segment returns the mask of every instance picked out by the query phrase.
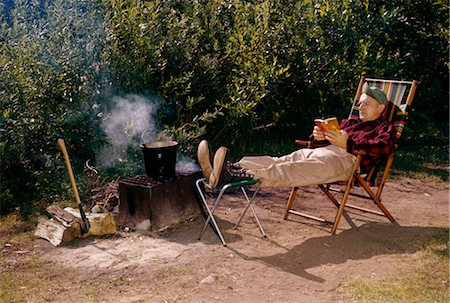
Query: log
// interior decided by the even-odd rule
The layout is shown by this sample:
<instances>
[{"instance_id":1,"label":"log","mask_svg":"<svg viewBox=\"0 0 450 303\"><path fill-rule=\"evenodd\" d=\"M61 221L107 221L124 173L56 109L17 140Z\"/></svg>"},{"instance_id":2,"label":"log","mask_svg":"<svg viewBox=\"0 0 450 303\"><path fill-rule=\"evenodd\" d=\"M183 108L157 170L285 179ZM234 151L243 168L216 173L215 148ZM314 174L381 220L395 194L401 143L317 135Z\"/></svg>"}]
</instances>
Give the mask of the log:
<instances>
[{"instance_id":1,"label":"log","mask_svg":"<svg viewBox=\"0 0 450 303\"><path fill-rule=\"evenodd\" d=\"M51 205L46 208L46 210L50 215L52 218L59 222L64 226L66 227L70 227L77 222L81 224L81 220L77 218L77 217L61 208L60 206L56 205Z\"/></svg>"},{"instance_id":2,"label":"log","mask_svg":"<svg viewBox=\"0 0 450 303\"><path fill-rule=\"evenodd\" d=\"M79 210L68 207L64 209L56 205L52 205L46 208L47 211L52 218L51 219L39 218L38 225L34 236L48 240L52 245L57 246L71 241L75 238L85 238L92 235L96 236L109 234L113 234L117 231L114 219L111 214L99 214L85 213L90 225L89 231L81 236L80 230L81 222L81 216Z\"/></svg>"},{"instance_id":3,"label":"log","mask_svg":"<svg viewBox=\"0 0 450 303\"><path fill-rule=\"evenodd\" d=\"M48 219L41 217L38 220L37 228L34 235L41 238L48 240L52 245L57 246L61 245L63 243L67 243L71 241L75 238L75 234L80 233L80 224L78 223L73 224L70 226L65 226L58 221L53 219Z\"/></svg>"},{"instance_id":4,"label":"log","mask_svg":"<svg viewBox=\"0 0 450 303\"><path fill-rule=\"evenodd\" d=\"M115 221L112 215L108 213L85 213L90 225L90 228L88 232L82 236L84 238L92 235L97 236L110 234L114 234L117 230L116 226ZM79 210L68 207L63 210L71 214L77 218L81 220L81 216ZM77 237L80 237L80 234L78 234Z\"/></svg>"}]
</instances>

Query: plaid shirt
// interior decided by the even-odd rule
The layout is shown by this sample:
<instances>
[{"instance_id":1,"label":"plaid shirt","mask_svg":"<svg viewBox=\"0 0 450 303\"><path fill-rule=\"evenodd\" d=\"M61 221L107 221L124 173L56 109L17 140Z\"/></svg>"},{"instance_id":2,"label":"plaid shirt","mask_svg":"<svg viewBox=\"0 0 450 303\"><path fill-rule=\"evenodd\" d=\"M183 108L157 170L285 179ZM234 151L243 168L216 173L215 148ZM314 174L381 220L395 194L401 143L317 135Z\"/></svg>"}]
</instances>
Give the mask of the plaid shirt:
<instances>
[{"instance_id":1,"label":"plaid shirt","mask_svg":"<svg viewBox=\"0 0 450 303\"><path fill-rule=\"evenodd\" d=\"M357 151L364 151L369 154L363 157L360 167L362 172L366 172L384 158L394 151L394 147L395 129L392 124L387 121L382 117L375 120L363 122L358 119L345 119L340 122L340 127L348 133L347 150L349 153L353 153Z\"/></svg>"}]
</instances>

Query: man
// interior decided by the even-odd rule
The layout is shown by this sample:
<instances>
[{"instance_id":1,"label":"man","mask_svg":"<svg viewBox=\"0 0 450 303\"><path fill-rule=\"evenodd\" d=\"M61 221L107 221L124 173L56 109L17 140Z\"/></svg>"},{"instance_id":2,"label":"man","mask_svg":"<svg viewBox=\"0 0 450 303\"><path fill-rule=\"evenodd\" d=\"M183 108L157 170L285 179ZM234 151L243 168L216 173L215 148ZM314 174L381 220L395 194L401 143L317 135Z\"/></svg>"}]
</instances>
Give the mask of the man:
<instances>
[{"instance_id":1,"label":"man","mask_svg":"<svg viewBox=\"0 0 450 303\"><path fill-rule=\"evenodd\" d=\"M385 120L382 115L387 101L386 94L376 87L369 87L365 82L359 102L359 119L344 119L340 125L340 132L327 131L323 132L315 125L313 132L314 141L328 140L329 145L313 149L300 149L282 157L258 156L250 156L244 157L237 163L227 165L228 149L221 146L214 155L213 164L211 164L209 146L206 141L200 142L198 150L198 159L204 175L208 179L210 187L215 187L231 180L248 179L260 179L262 186L271 187L289 187L328 183L347 180L350 176L356 157L353 153L363 151L367 153L363 158L360 168L362 172L366 171L378 161L393 151L395 131L393 125Z\"/></svg>"}]
</instances>

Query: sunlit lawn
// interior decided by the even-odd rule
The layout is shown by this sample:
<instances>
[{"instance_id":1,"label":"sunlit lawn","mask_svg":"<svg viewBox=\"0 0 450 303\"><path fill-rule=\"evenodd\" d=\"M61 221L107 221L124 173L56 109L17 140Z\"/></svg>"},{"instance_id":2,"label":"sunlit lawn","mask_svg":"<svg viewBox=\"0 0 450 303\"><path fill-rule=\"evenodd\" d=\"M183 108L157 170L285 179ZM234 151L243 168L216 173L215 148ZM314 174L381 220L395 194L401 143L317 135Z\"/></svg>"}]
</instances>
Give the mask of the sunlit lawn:
<instances>
[{"instance_id":1,"label":"sunlit lawn","mask_svg":"<svg viewBox=\"0 0 450 303\"><path fill-rule=\"evenodd\" d=\"M424 303L449 302L449 234L448 229L443 229L436 237L432 239L425 245L419 253L418 262L412 262L413 268L406 269L398 275L384 279L380 281L369 281L358 277L349 282L345 287L347 292L355 302L387 302L398 303L402 302L415 303Z\"/></svg>"}]
</instances>

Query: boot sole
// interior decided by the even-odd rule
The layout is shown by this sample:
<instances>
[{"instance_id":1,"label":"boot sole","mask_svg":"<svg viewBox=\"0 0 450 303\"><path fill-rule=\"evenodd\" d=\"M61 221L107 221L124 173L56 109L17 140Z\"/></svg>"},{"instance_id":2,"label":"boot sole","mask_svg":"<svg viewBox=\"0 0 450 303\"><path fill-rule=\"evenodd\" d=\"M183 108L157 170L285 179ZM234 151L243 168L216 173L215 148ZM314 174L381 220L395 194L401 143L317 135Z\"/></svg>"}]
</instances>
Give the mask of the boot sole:
<instances>
[{"instance_id":1,"label":"boot sole","mask_svg":"<svg viewBox=\"0 0 450 303\"><path fill-rule=\"evenodd\" d=\"M227 160L229 150L225 147L221 146L217 151L214 157L213 170L209 178L209 185L213 188L220 184L223 180L226 173L226 158Z\"/></svg>"},{"instance_id":2,"label":"boot sole","mask_svg":"<svg viewBox=\"0 0 450 303\"><path fill-rule=\"evenodd\" d=\"M199 144L197 154L198 161L202 170L203 176L208 179L209 179L210 176L213 170L213 168L211 162L211 157L210 148L208 143L206 140L202 140Z\"/></svg>"}]
</instances>

